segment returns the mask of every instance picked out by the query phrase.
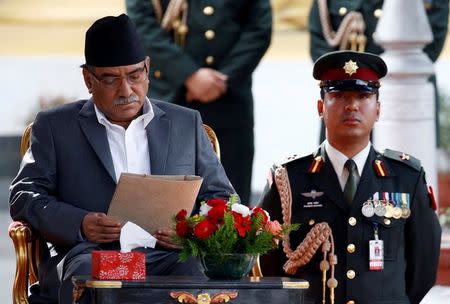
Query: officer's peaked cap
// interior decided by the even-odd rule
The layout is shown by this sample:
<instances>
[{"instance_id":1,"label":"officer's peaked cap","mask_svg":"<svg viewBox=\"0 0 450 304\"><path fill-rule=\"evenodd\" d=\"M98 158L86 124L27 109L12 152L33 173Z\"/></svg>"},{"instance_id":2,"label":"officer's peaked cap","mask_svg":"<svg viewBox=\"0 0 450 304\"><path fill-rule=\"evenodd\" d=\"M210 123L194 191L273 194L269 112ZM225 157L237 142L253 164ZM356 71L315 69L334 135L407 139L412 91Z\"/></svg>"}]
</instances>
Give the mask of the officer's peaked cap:
<instances>
[{"instance_id":1,"label":"officer's peaked cap","mask_svg":"<svg viewBox=\"0 0 450 304\"><path fill-rule=\"evenodd\" d=\"M387 67L382 58L377 55L369 53L350 51L337 51L325 54L318 59L314 64L313 73L314 78L321 81L319 86L328 92L331 91L354 90L361 91L376 92L380 86L379 79L385 76L387 72Z\"/></svg>"},{"instance_id":2,"label":"officer's peaked cap","mask_svg":"<svg viewBox=\"0 0 450 304\"><path fill-rule=\"evenodd\" d=\"M141 41L133 23L125 13L118 16L107 16L95 21L87 31L85 38L85 56L86 64L97 67L110 67L130 65L142 62L145 58L145 52Z\"/></svg>"}]
</instances>

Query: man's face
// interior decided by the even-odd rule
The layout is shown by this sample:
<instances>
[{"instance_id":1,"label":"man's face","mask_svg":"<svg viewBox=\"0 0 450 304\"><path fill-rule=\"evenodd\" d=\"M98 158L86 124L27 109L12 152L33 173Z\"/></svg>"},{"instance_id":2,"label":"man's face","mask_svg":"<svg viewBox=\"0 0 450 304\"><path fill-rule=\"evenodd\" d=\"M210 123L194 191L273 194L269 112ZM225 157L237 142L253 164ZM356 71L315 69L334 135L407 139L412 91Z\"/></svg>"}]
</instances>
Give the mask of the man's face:
<instances>
[{"instance_id":1,"label":"man's face","mask_svg":"<svg viewBox=\"0 0 450 304\"><path fill-rule=\"evenodd\" d=\"M140 115L143 104L148 91L148 79L147 72L149 68L150 61L148 57L146 60L140 63L126 66L112 67L94 67L91 69L83 68L83 74L85 83L92 94L94 102L101 112L113 123L126 126L135 118Z\"/></svg>"},{"instance_id":2,"label":"man's face","mask_svg":"<svg viewBox=\"0 0 450 304\"><path fill-rule=\"evenodd\" d=\"M319 115L323 117L324 123L327 129L327 137L329 141L340 143L345 143L356 142L360 140L367 141L370 139L370 134L375 122L379 119L380 106L375 93L371 93L360 91L339 91L333 92L325 93L324 100L318 100L318 109Z\"/></svg>"}]
</instances>

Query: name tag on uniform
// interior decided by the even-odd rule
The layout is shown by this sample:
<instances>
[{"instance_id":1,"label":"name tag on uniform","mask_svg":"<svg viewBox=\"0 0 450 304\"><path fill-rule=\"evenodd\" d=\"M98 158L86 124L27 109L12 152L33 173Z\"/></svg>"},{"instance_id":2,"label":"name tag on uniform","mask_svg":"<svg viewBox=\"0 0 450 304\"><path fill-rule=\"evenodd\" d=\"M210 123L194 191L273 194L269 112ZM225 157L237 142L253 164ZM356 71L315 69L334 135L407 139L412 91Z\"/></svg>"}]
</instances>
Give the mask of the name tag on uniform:
<instances>
[{"instance_id":1,"label":"name tag on uniform","mask_svg":"<svg viewBox=\"0 0 450 304\"><path fill-rule=\"evenodd\" d=\"M321 202L315 201L310 201L303 205L303 208L316 208L323 207L323 204L319 203Z\"/></svg>"},{"instance_id":2,"label":"name tag on uniform","mask_svg":"<svg viewBox=\"0 0 450 304\"><path fill-rule=\"evenodd\" d=\"M384 266L384 249L383 240L370 240L369 243L369 269L374 271L383 270Z\"/></svg>"}]
</instances>

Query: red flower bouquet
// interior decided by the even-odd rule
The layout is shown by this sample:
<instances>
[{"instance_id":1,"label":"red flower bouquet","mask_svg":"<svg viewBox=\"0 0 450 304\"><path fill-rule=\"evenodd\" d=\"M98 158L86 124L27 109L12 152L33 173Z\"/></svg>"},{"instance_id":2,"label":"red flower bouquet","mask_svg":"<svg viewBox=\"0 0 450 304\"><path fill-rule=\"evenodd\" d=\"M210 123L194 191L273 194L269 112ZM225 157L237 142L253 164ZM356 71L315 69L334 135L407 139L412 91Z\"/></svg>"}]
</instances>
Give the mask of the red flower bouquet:
<instances>
[{"instance_id":1,"label":"red flower bouquet","mask_svg":"<svg viewBox=\"0 0 450 304\"><path fill-rule=\"evenodd\" d=\"M249 209L247 206L237 203L237 197L232 196L229 201L218 199L212 199L202 203L199 213L192 216L187 216L187 211L183 209L174 216L174 227L176 231L175 242L183 247L179 255L181 261L187 260L190 256L201 257L215 255L234 254L238 253L254 255L263 254L277 247L280 240L292 230L298 228L294 225L287 226L281 224L277 221L271 221L268 213L264 210L260 208Z\"/></svg>"}]
</instances>

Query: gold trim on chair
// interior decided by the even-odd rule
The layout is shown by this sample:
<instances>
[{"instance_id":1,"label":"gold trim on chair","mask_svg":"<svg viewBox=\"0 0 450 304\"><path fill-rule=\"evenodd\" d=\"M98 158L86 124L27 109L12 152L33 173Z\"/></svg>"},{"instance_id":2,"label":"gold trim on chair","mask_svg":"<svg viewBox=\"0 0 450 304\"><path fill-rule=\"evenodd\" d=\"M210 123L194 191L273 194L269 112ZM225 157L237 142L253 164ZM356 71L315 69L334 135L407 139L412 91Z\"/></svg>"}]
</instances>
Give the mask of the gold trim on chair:
<instances>
[{"instance_id":1,"label":"gold trim on chair","mask_svg":"<svg viewBox=\"0 0 450 304\"><path fill-rule=\"evenodd\" d=\"M26 128L23 133L21 143L20 156L22 159L28 149L30 144L31 131L33 123L30 123Z\"/></svg>"},{"instance_id":2,"label":"gold trim on chair","mask_svg":"<svg viewBox=\"0 0 450 304\"><path fill-rule=\"evenodd\" d=\"M212 145L213 149L217 156L220 161L220 156L221 152L220 151L220 147L218 139L215 132L214 131L211 127L205 124L203 124L205 131L209 138Z\"/></svg>"},{"instance_id":3,"label":"gold trim on chair","mask_svg":"<svg viewBox=\"0 0 450 304\"><path fill-rule=\"evenodd\" d=\"M9 226L9 234L14 244L16 256L16 271L13 286L13 304L28 304L28 286L38 281L38 265L40 260L39 251L39 239L37 238L30 225L24 222L16 221ZM29 147L31 134L32 123L26 127L22 136L20 153L22 159Z\"/></svg>"},{"instance_id":4,"label":"gold trim on chair","mask_svg":"<svg viewBox=\"0 0 450 304\"><path fill-rule=\"evenodd\" d=\"M28 289L29 267L28 242L31 238L32 233L31 229L27 224L20 222L12 222L9 228L9 235L13 241L15 247L16 259L16 270L15 277L13 285L13 304L19 304L28 303Z\"/></svg>"}]
</instances>

